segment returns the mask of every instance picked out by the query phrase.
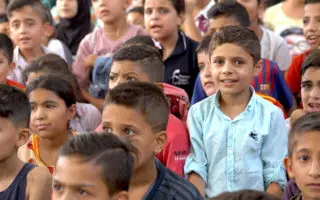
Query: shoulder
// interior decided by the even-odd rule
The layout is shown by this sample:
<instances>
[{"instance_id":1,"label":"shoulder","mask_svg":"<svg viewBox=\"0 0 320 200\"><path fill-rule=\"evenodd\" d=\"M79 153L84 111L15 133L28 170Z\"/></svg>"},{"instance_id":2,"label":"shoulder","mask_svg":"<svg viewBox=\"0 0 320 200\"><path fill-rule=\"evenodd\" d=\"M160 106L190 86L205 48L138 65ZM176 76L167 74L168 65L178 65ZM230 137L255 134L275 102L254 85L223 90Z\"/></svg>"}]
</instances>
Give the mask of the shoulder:
<instances>
[{"instance_id":1,"label":"shoulder","mask_svg":"<svg viewBox=\"0 0 320 200\"><path fill-rule=\"evenodd\" d=\"M103 35L103 30L102 28L98 28L96 29L90 33L88 34L81 40L80 45L82 45L93 42L93 41L97 40L98 37L102 37Z\"/></svg>"},{"instance_id":2,"label":"shoulder","mask_svg":"<svg viewBox=\"0 0 320 200\"><path fill-rule=\"evenodd\" d=\"M168 140L176 138L176 139L181 138L181 139L185 138L189 138L188 133L186 126L181 120L174 116L175 115L170 114L169 117L167 128Z\"/></svg>"},{"instance_id":3,"label":"shoulder","mask_svg":"<svg viewBox=\"0 0 320 200\"><path fill-rule=\"evenodd\" d=\"M283 9L281 8L283 4L282 2L281 2L277 4L272 6L267 9L266 8L265 15L266 16L274 17L274 15L277 15L280 9L281 10Z\"/></svg>"},{"instance_id":4,"label":"shoulder","mask_svg":"<svg viewBox=\"0 0 320 200\"><path fill-rule=\"evenodd\" d=\"M48 169L49 168L43 167L34 167L28 174L27 179L27 183L30 184L34 185L36 183L38 185L47 183L51 183L51 175Z\"/></svg>"},{"instance_id":5,"label":"shoulder","mask_svg":"<svg viewBox=\"0 0 320 200\"><path fill-rule=\"evenodd\" d=\"M135 36L140 35L147 35L147 34L146 30L139 26L135 25L129 25L129 27L128 32L129 32L135 35Z\"/></svg>"},{"instance_id":6,"label":"shoulder","mask_svg":"<svg viewBox=\"0 0 320 200\"><path fill-rule=\"evenodd\" d=\"M192 49L196 49L198 45L198 42L197 42L190 38L186 35L183 33L182 33L185 38L185 39L187 43L188 48Z\"/></svg>"},{"instance_id":7,"label":"shoulder","mask_svg":"<svg viewBox=\"0 0 320 200\"><path fill-rule=\"evenodd\" d=\"M205 111L209 109L211 110L214 106L213 106L215 103L216 98L216 94L211 96L210 96L199 102L198 102L191 106L190 111L191 113L191 111L196 112L201 112Z\"/></svg>"},{"instance_id":8,"label":"shoulder","mask_svg":"<svg viewBox=\"0 0 320 200\"><path fill-rule=\"evenodd\" d=\"M274 117L272 116L276 115L280 113L283 117L283 113L281 109L280 108L269 101L265 99L257 94L254 94L256 99L256 112L265 117Z\"/></svg>"},{"instance_id":9,"label":"shoulder","mask_svg":"<svg viewBox=\"0 0 320 200\"><path fill-rule=\"evenodd\" d=\"M280 36L274 32L266 28L262 27L260 28L263 30L263 34L266 34L267 37L270 38L271 42L276 45L276 46L287 45L284 39Z\"/></svg>"},{"instance_id":10,"label":"shoulder","mask_svg":"<svg viewBox=\"0 0 320 200\"><path fill-rule=\"evenodd\" d=\"M84 115L89 114L90 116L94 115L98 115L100 116L101 114L99 110L94 106L92 104L84 103L78 103L76 104L77 112L79 112L79 114Z\"/></svg>"},{"instance_id":11,"label":"shoulder","mask_svg":"<svg viewBox=\"0 0 320 200\"><path fill-rule=\"evenodd\" d=\"M162 191L166 191L166 196L172 197L170 198L172 199L195 200L202 199L201 195L200 194L196 188L189 182L170 170L166 168L166 173L162 182L159 189Z\"/></svg>"}]
</instances>

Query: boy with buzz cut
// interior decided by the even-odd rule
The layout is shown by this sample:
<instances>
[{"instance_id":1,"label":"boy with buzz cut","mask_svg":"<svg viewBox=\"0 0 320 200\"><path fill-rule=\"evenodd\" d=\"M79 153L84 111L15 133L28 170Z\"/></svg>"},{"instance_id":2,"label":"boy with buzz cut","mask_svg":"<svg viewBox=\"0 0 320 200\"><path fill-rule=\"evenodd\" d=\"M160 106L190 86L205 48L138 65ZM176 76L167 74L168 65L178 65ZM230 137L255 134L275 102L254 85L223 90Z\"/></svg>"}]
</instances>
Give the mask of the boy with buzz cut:
<instances>
[{"instance_id":1,"label":"boy with buzz cut","mask_svg":"<svg viewBox=\"0 0 320 200\"><path fill-rule=\"evenodd\" d=\"M22 76L22 72L32 60L34 60L46 54L50 53L54 53L58 55L62 58L66 60L62 52L53 52L45 47L41 45L44 34L45 27L49 25L45 21L47 18L47 11L43 4L38 0L11 0L8 6L7 11L9 22L10 35L16 46L14 53L13 60L16 66L12 74L8 76L8 79L18 82L18 83L23 84Z\"/></svg>"},{"instance_id":2,"label":"boy with buzz cut","mask_svg":"<svg viewBox=\"0 0 320 200\"><path fill-rule=\"evenodd\" d=\"M320 199L320 171L319 167L320 157L319 159L320 150L318 141L320 140L320 112L312 112L305 115L296 121L293 125L291 129L289 134L288 149L288 155L284 161L286 168L290 177L293 178L301 191L300 193L290 199L291 200L311 200Z\"/></svg>"},{"instance_id":3,"label":"boy with buzz cut","mask_svg":"<svg viewBox=\"0 0 320 200\"><path fill-rule=\"evenodd\" d=\"M7 76L12 73L15 67L15 65L13 62L13 51L14 47L12 42L11 40L6 34L0 33L0 84L6 84L23 90L24 88L24 86L14 81L7 79Z\"/></svg>"},{"instance_id":4,"label":"boy with buzz cut","mask_svg":"<svg viewBox=\"0 0 320 200\"><path fill-rule=\"evenodd\" d=\"M137 149L137 154L135 162L133 176L130 184L129 195L131 199L141 199L145 200L156 199L172 199L195 200L201 200L202 198L200 194L192 184L185 180L177 174L166 168L155 156L163 150L167 141L166 129L168 124L169 110L169 104L161 89L154 84L142 82L132 82L121 84L109 91L106 97L102 123L104 131L108 133L113 133L130 141L133 146Z\"/></svg>"},{"instance_id":5,"label":"boy with buzz cut","mask_svg":"<svg viewBox=\"0 0 320 200\"><path fill-rule=\"evenodd\" d=\"M191 151L186 161L184 173L189 175L189 179L198 189L202 194L210 198L227 191L235 191L245 189L263 190L281 197L286 181L286 175L282 162L286 154L286 146L287 142L285 121L281 110L256 94L250 84L253 77L259 73L261 65L260 56L260 43L255 33L247 28L232 26L228 26L213 34L209 52L209 56L213 79L219 89L216 94L192 106L189 112L188 125L191 141Z\"/></svg>"},{"instance_id":6,"label":"boy with buzz cut","mask_svg":"<svg viewBox=\"0 0 320 200\"><path fill-rule=\"evenodd\" d=\"M128 200L129 198L128 194L130 182L133 172L134 159L132 153L134 153L131 147L112 134L98 133L90 133L86 134L80 134L75 136L62 146L57 160L56 167L53 177L53 182L52 186L53 190L53 200L64 200L77 199L82 196L93 200Z\"/></svg>"},{"instance_id":7,"label":"boy with buzz cut","mask_svg":"<svg viewBox=\"0 0 320 200\"><path fill-rule=\"evenodd\" d=\"M0 125L1 123L0 132L0 168L1 172L0 179L0 199L7 200L49 200L51 192L51 177L47 169L38 167L28 163L24 163L19 159L17 154L18 148L26 143L29 138L29 129L28 129L31 110L27 96L20 90L5 84L0 84Z\"/></svg>"}]
</instances>

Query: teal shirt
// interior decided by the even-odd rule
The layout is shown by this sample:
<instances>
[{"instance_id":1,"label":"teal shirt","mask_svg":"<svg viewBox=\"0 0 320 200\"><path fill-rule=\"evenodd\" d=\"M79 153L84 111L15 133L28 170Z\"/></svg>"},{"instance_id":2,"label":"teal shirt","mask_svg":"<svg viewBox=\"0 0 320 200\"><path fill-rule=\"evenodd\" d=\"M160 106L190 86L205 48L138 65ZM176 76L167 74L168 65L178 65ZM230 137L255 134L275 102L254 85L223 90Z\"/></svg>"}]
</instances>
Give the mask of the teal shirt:
<instances>
[{"instance_id":1,"label":"teal shirt","mask_svg":"<svg viewBox=\"0 0 320 200\"><path fill-rule=\"evenodd\" d=\"M49 9L53 8L55 6L56 2L56 0L41 0L42 3Z\"/></svg>"},{"instance_id":2,"label":"teal shirt","mask_svg":"<svg viewBox=\"0 0 320 200\"><path fill-rule=\"evenodd\" d=\"M188 119L188 126L190 134L191 144L191 152L186 161L185 166L185 174L194 172L200 175L206 183L206 197L213 197L223 192L230 191L235 191L245 189L266 190L269 184L273 182L278 183L284 188L286 183L286 175L283 163L287 150L287 133L286 126L282 111L277 107L255 94L251 88L253 94L244 112L232 120L221 111L219 107L220 92L194 105L190 109Z\"/></svg>"}]
</instances>

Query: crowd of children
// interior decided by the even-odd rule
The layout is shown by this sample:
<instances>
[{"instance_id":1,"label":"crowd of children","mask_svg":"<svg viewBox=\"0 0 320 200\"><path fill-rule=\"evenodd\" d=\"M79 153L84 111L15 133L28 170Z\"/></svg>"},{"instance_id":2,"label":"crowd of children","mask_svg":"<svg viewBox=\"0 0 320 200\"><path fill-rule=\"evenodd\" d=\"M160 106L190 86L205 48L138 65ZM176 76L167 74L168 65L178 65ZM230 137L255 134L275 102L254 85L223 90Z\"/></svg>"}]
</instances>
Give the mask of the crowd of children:
<instances>
[{"instance_id":1,"label":"crowd of children","mask_svg":"<svg viewBox=\"0 0 320 200\"><path fill-rule=\"evenodd\" d=\"M0 0L0 200L60 200L64 199L135 200L151 200L251 199L320 200L320 63L320 0L286 0L282 2L273 2L266 0ZM306 46L301 47L301 41L294 44L287 41L291 32L297 35L301 33ZM296 55L292 53L292 45L300 46L302 54Z\"/></svg>"}]
</instances>

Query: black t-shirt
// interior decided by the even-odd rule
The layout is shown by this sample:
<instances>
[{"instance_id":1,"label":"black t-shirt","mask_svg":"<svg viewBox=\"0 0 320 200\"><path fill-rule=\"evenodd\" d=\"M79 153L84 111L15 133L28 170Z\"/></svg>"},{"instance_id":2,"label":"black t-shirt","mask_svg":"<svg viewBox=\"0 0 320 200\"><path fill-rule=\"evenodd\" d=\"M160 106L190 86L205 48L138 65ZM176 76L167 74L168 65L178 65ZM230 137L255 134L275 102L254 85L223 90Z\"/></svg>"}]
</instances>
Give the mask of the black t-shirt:
<instances>
[{"instance_id":1,"label":"black t-shirt","mask_svg":"<svg viewBox=\"0 0 320 200\"><path fill-rule=\"evenodd\" d=\"M175 86L184 89L188 94L191 100L194 84L196 79L199 72L196 50L198 43L189 38L185 36L183 32L179 32L179 38L175 48L169 57L164 61L165 69L164 82Z\"/></svg>"},{"instance_id":2,"label":"black t-shirt","mask_svg":"<svg viewBox=\"0 0 320 200\"><path fill-rule=\"evenodd\" d=\"M158 174L156 179L154 183L148 192L144 200L203 200L203 199L197 189L189 182L170 170L165 167L160 161L156 159L156 165Z\"/></svg>"}]
</instances>

